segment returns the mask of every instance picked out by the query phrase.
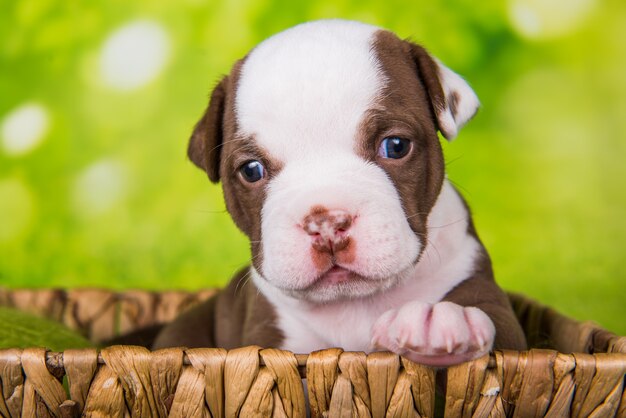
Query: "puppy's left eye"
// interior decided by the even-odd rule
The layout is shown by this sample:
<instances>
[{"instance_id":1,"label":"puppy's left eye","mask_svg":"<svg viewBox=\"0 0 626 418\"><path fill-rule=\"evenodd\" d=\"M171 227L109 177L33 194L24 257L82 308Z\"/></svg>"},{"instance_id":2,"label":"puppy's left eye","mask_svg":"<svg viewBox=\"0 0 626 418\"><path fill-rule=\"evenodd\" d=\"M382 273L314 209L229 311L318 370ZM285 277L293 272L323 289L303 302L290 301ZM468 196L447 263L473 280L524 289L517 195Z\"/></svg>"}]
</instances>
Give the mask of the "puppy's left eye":
<instances>
[{"instance_id":1,"label":"puppy's left eye","mask_svg":"<svg viewBox=\"0 0 626 418\"><path fill-rule=\"evenodd\" d=\"M262 163L256 160L252 160L245 163L241 166L239 170L241 174L245 181L252 183L256 182L262 179L265 175L265 171L264 167Z\"/></svg>"},{"instance_id":2,"label":"puppy's left eye","mask_svg":"<svg viewBox=\"0 0 626 418\"><path fill-rule=\"evenodd\" d=\"M385 137L381 143L378 150L378 155L384 158L395 159L399 159L407 155L411 148L411 144L409 140L403 138L397 137Z\"/></svg>"}]
</instances>

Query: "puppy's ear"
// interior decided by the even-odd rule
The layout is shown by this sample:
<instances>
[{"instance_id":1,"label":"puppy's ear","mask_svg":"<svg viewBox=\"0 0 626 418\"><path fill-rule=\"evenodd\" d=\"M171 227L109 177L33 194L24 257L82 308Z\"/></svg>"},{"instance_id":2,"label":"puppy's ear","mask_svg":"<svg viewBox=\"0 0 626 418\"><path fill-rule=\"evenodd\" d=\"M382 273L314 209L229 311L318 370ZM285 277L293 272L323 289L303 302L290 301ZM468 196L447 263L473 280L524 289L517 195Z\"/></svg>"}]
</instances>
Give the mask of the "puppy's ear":
<instances>
[{"instance_id":1,"label":"puppy's ear","mask_svg":"<svg viewBox=\"0 0 626 418\"><path fill-rule=\"evenodd\" d=\"M189 142L188 149L188 157L198 167L206 171L210 180L216 184L219 180L220 157L223 138L223 121L225 108L226 90L226 84L229 77L224 77L213 90L208 107L200 120L195 127Z\"/></svg>"},{"instance_id":2,"label":"puppy's ear","mask_svg":"<svg viewBox=\"0 0 626 418\"><path fill-rule=\"evenodd\" d=\"M411 55L416 64L423 82L427 90L438 124L438 128L445 138L451 140L457 135L460 128L476 114L480 104L476 94L464 79L445 66L435 58L431 57L423 47L410 42Z\"/></svg>"}]
</instances>

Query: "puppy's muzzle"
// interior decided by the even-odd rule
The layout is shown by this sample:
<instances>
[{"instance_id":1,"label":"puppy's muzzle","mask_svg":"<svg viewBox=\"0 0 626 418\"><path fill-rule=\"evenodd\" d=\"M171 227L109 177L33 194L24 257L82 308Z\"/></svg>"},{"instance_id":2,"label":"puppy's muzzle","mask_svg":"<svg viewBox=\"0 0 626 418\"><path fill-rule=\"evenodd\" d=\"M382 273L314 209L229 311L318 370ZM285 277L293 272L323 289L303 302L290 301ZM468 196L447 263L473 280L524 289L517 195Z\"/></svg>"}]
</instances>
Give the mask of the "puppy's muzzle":
<instances>
[{"instance_id":1,"label":"puppy's muzzle","mask_svg":"<svg viewBox=\"0 0 626 418\"><path fill-rule=\"evenodd\" d=\"M334 254L345 249L348 245L350 241L349 230L354 220L354 216L343 210L329 210L320 207L316 207L303 219L302 228L312 239L312 245L313 249L321 253L325 253Z\"/></svg>"}]
</instances>

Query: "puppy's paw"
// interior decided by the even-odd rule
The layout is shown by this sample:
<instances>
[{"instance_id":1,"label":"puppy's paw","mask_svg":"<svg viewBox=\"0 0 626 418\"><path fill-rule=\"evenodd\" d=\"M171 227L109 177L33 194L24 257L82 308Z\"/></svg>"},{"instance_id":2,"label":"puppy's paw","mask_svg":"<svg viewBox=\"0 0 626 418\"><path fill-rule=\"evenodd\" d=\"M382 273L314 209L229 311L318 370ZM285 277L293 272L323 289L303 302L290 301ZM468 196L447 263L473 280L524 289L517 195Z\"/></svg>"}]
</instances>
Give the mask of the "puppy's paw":
<instances>
[{"instance_id":1,"label":"puppy's paw","mask_svg":"<svg viewBox=\"0 0 626 418\"><path fill-rule=\"evenodd\" d=\"M376 349L392 351L418 363L441 367L448 366L477 358L487 353L492 347L495 335L495 327L490 318L480 309L473 307L465 307L449 302L440 302L433 305L421 302L411 302L399 308L387 311L377 320L372 328L372 346Z\"/></svg>"}]
</instances>

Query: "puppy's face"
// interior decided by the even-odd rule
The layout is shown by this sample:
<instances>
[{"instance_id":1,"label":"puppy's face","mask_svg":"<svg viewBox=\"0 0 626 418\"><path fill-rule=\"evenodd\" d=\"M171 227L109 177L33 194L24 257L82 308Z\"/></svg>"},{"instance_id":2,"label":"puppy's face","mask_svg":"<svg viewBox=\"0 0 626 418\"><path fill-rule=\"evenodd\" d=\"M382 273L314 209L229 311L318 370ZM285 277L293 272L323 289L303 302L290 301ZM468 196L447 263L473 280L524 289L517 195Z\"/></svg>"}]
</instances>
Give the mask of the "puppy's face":
<instances>
[{"instance_id":1,"label":"puppy's face","mask_svg":"<svg viewBox=\"0 0 626 418\"><path fill-rule=\"evenodd\" d=\"M384 290L408 276L426 245L428 215L436 202L444 176L444 167L437 129L450 139L474 113L478 105L476 96L461 78L435 61L420 47L401 40L391 33L354 22L322 21L301 25L267 39L236 65L214 90L208 110L198 124L188 147L191 160L207 171L212 181L222 181L228 210L239 227L250 237L254 266L260 278L278 290L300 299L319 302L362 297Z\"/></svg>"}]
</instances>

